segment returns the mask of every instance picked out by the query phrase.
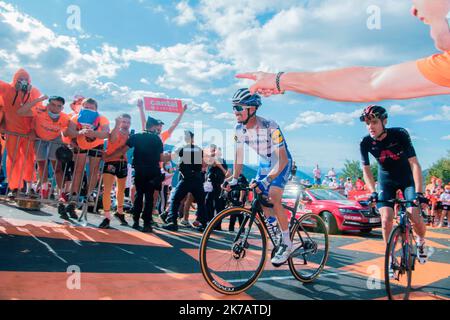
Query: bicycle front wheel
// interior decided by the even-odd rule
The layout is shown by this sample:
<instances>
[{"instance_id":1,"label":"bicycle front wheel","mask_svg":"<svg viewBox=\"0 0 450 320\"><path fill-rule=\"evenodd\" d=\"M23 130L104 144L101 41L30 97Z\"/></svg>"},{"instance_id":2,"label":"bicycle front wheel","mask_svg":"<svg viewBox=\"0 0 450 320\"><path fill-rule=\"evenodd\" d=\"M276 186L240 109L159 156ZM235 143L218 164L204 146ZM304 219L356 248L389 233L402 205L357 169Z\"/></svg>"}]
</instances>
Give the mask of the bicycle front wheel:
<instances>
[{"instance_id":1,"label":"bicycle front wheel","mask_svg":"<svg viewBox=\"0 0 450 320\"><path fill-rule=\"evenodd\" d=\"M388 297L391 300L408 300L411 288L412 270L414 256L412 253L413 248L411 236L404 233L401 227L397 226L392 232L390 236L385 255L385 284Z\"/></svg>"},{"instance_id":2,"label":"bicycle front wheel","mask_svg":"<svg viewBox=\"0 0 450 320\"><path fill-rule=\"evenodd\" d=\"M262 272L266 261L267 243L267 235L259 216L256 216L251 226L250 225L251 212L243 208L232 208L224 210L220 213L210 222L203 235L199 252L199 257L201 269L203 276L209 285L215 290L220 293L228 295L235 295L243 292L249 288L255 283Z\"/></svg>"},{"instance_id":3,"label":"bicycle front wheel","mask_svg":"<svg viewBox=\"0 0 450 320\"><path fill-rule=\"evenodd\" d=\"M290 270L296 279L302 282L306 283L314 281L319 276L326 264L328 257L329 249L328 234L326 226L323 220L320 216L313 214L306 214L299 219L293 227L291 234L291 239L293 243L293 253L288 261Z\"/></svg>"}]
</instances>

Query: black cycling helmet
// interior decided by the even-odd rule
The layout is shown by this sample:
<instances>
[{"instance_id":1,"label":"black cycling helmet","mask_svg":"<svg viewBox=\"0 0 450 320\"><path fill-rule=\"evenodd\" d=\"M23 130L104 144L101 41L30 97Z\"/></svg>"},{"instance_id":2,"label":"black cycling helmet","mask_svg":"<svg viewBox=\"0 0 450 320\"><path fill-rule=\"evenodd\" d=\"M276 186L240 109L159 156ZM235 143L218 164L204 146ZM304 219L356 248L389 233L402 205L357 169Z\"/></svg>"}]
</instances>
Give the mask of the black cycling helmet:
<instances>
[{"instance_id":1,"label":"black cycling helmet","mask_svg":"<svg viewBox=\"0 0 450 320\"><path fill-rule=\"evenodd\" d=\"M388 114L386 109L380 106L375 105L371 105L367 107L366 107L360 117L360 122L365 122L366 120L377 119L384 120L388 118Z\"/></svg>"}]
</instances>

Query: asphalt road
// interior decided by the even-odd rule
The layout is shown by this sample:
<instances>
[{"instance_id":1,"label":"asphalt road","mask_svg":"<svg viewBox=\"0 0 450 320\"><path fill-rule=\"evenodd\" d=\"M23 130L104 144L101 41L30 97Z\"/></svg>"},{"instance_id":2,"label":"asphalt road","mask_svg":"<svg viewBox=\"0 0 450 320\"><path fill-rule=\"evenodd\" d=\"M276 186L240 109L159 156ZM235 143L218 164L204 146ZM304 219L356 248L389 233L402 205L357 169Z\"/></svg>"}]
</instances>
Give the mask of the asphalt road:
<instances>
[{"instance_id":1,"label":"asphalt road","mask_svg":"<svg viewBox=\"0 0 450 320\"><path fill-rule=\"evenodd\" d=\"M384 246L379 229L370 235L348 234L330 237L330 254L326 269L316 281L310 284L303 284L295 280L287 267L273 268L269 261L264 272L254 286L244 294L230 297L218 294L207 285L200 272L198 260L198 250L201 234L191 229L182 229L178 232L167 232L156 227L153 234L144 234L127 227L122 227L114 220L111 230L100 230L95 228L102 220L99 215L89 214L89 226L82 226L74 221L63 221L53 208L47 207L38 212L23 211L10 204L0 202L0 299L106 299L211 300L215 299L272 300L357 300L386 299L383 278L382 268L384 259ZM413 299L450 299L450 229L430 229L427 238L433 253L428 264L417 266L413 276Z\"/></svg>"}]
</instances>

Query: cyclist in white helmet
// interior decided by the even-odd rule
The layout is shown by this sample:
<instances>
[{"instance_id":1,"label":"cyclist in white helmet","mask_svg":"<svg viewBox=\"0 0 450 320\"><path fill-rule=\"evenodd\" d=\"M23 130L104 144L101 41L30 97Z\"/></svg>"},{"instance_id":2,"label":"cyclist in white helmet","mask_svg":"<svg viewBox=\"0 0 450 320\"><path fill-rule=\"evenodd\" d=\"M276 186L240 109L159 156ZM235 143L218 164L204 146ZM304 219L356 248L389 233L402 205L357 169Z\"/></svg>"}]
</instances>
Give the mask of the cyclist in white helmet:
<instances>
[{"instance_id":1,"label":"cyclist in white helmet","mask_svg":"<svg viewBox=\"0 0 450 320\"><path fill-rule=\"evenodd\" d=\"M244 144L248 145L258 153L259 157L259 167L255 181L251 186L259 193L269 197L274 209L264 208L265 214L269 216L275 215L279 223L282 233L282 239L277 251L272 261L272 265L279 266L285 263L292 252L292 243L289 236L288 219L282 205L282 197L286 183L288 182L292 167L293 161L284 137L277 123L271 120L267 120L257 116L256 115L258 108L262 105L260 96L257 94L252 95L248 89L244 88L237 91L233 98L233 109L238 123L236 127L235 137L236 145L234 169L234 173L229 182L231 186L236 185L243 168L244 152Z\"/></svg>"}]
</instances>

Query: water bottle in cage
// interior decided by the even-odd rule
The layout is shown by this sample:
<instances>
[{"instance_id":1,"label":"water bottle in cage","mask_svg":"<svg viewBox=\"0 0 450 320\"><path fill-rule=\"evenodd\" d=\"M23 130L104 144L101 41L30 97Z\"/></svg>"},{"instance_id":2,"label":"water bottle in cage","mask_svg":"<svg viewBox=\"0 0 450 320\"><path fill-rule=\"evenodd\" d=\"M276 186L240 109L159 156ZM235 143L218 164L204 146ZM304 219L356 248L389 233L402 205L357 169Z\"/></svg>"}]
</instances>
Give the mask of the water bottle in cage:
<instances>
[{"instance_id":1,"label":"water bottle in cage","mask_svg":"<svg viewBox=\"0 0 450 320\"><path fill-rule=\"evenodd\" d=\"M274 240L277 242L281 239L281 231L278 225L278 222L276 218L272 216L270 216L265 220L267 221L267 225L269 232Z\"/></svg>"}]
</instances>

